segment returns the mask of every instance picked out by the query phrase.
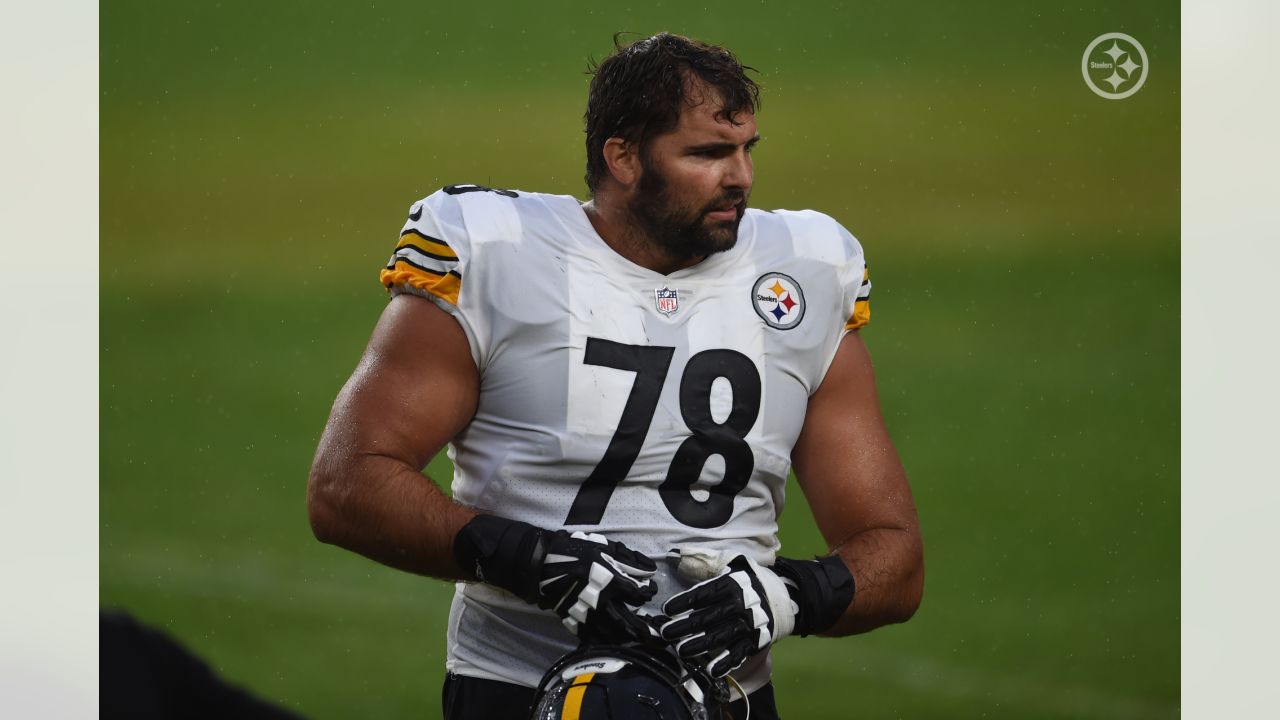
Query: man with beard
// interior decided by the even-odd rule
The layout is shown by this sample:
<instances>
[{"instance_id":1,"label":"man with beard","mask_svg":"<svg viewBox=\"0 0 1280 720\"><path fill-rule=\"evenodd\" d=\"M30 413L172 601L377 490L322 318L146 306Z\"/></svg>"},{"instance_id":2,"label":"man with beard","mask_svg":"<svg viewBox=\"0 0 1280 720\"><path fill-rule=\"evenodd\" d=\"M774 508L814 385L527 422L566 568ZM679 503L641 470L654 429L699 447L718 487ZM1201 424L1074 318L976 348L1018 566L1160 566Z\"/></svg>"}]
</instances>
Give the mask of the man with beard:
<instances>
[{"instance_id":1,"label":"man with beard","mask_svg":"<svg viewBox=\"0 0 1280 720\"><path fill-rule=\"evenodd\" d=\"M785 635L849 635L910 618L923 588L922 544L909 485L881 418L869 356L858 331L869 320L869 283L862 247L838 222L815 211L750 211L758 88L731 52L665 32L620 48L595 68L586 114L587 180L592 200L456 184L415 203L381 279L393 296L356 371L338 396L311 470L308 502L316 537L410 572L459 581L449 620L445 718L522 717L546 668L580 642L664 642L688 662L733 681L738 716L746 694L754 718L776 717L767 649ZM831 553L801 561L778 556L777 520L792 467ZM420 472L447 442L455 465L451 499Z\"/></svg>"}]
</instances>

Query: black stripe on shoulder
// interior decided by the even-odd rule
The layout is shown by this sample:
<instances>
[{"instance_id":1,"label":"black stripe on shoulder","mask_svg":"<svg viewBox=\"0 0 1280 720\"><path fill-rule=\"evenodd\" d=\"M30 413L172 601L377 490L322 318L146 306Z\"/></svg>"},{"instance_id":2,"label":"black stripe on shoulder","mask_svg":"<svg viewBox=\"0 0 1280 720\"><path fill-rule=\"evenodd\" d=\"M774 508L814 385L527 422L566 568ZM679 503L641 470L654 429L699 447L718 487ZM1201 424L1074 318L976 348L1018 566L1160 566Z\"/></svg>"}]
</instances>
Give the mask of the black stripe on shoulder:
<instances>
[{"instance_id":1,"label":"black stripe on shoulder","mask_svg":"<svg viewBox=\"0 0 1280 720\"><path fill-rule=\"evenodd\" d=\"M871 297L870 293L865 296L861 297L857 297L854 302L860 302L869 301Z\"/></svg>"},{"instance_id":2,"label":"black stripe on shoulder","mask_svg":"<svg viewBox=\"0 0 1280 720\"><path fill-rule=\"evenodd\" d=\"M494 188L486 186L474 184L454 184L443 187L442 191L450 195L459 195L474 192L491 192L503 196L511 198L520 197L515 191L499 188Z\"/></svg>"},{"instance_id":3,"label":"black stripe on shoulder","mask_svg":"<svg viewBox=\"0 0 1280 720\"><path fill-rule=\"evenodd\" d=\"M386 267L391 270L397 262L401 262L422 271L438 276L442 277L448 274L453 275L461 279L461 274L454 270L450 270L446 272L422 266L403 256L394 256L391 263Z\"/></svg>"},{"instance_id":4,"label":"black stripe on shoulder","mask_svg":"<svg viewBox=\"0 0 1280 720\"><path fill-rule=\"evenodd\" d=\"M426 235L415 228L409 228L401 232L400 236L403 237L407 235L415 235L426 240L437 243L446 247L450 247L446 242L440 239Z\"/></svg>"},{"instance_id":5,"label":"black stripe on shoulder","mask_svg":"<svg viewBox=\"0 0 1280 720\"><path fill-rule=\"evenodd\" d=\"M864 287L870 284L870 282L869 278L866 278L861 284L861 286Z\"/></svg>"},{"instance_id":6,"label":"black stripe on shoulder","mask_svg":"<svg viewBox=\"0 0 1280 720\"><path fill-rule=\"evenodd\" d=\"M411 243L407 243L397 248L397 251L405 249L411 249L425 256L438 260L448 262L459 262L458 258L454 256L442 255L430 252L419 246Z\"/></svg>"}]
</instances>

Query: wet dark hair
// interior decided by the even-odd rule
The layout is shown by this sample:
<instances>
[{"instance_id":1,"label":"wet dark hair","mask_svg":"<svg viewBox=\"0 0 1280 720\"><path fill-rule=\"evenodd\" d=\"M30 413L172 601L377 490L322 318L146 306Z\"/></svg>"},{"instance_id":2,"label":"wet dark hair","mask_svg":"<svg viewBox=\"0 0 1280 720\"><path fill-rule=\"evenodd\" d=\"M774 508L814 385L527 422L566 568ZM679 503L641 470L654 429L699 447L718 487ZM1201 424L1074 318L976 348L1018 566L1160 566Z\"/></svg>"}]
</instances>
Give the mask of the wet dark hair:
<instances>
[{"instance_id":1,"label":"wet dark hair","mask_svg":"<svg viewBox=\"0 0 1280 720\"><path fill-rule=\"evenodd\" d=\"M614 36L615 51L603 61L590 64L591 81L585 120L587 159L586 183L593 195L609 172L602 153L605 143L614 136L637 145L641 151L651 138L673 130L677 126L682 108L705 101L696 91L699 82L718 92L724 104L715 119L733 122L736 115L743 112L755 113L760 104L759 87L746 73L755 69L743 65L727 49L689 38L665 32L622 46L619 41L622 32Z\"/></svg>"}]
</instances>

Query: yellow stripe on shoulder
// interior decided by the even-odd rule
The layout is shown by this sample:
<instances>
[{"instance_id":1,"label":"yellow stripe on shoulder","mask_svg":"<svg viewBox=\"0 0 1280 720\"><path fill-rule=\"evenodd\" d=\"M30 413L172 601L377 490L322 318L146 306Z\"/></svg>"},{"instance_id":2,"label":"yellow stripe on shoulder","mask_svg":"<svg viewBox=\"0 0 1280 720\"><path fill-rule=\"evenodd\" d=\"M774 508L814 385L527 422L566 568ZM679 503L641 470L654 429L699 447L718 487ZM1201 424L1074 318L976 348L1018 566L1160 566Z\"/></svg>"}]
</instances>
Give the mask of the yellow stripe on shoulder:
<instances>
[{"instance_id":1,"label":"yellow stripe on shoulder","mask_svg":"<svg viewBox=\"0 0 1280 720\"><path fill-rule=\"evenodd\" d=\"M856 330L867 325L870 320L870 312L869 299L862 299L856 301L854 305L854 311L845 324L845 331Z\"/></svg>"},{"instance_id":2,"label":"yellow stripe on shoulder","mask_svg":"<svg viewBox=\"0 0 1280 720\"><path fill-rule=\"evenodd\" d=\"M459 257L450 247L440 240L426 236L413 230L408 230L401 236L396 248L397 250L407 246L413 246L439 259L450 260L455 260Z\"/></svg>"},{"instance_id":3,"label":"yellow stripe on shoulder","mask_svg":"<svg viewBox=\"0 0 1280 720\"><path fill-rule=\"evenodd\" d=\"M585 673L575 677L566 695L561 717L561 720L580 720L586 689L596 673Z\"/></svg>"},{"instance_id":4,"label":"yellow stripe on shoulder","mask_svg":"<svg viewBox=\"0 0 1280 720\"><path fill-rule=\"evenodd\" d=\"M461 276L452 272L437 274L412 266L405 259L397 258L392 268L383 269L380 274L380 281L388 289L398 285L403 285L427 292L455 306L458 304L461 285Z\"/></svg>"}]
</instances>

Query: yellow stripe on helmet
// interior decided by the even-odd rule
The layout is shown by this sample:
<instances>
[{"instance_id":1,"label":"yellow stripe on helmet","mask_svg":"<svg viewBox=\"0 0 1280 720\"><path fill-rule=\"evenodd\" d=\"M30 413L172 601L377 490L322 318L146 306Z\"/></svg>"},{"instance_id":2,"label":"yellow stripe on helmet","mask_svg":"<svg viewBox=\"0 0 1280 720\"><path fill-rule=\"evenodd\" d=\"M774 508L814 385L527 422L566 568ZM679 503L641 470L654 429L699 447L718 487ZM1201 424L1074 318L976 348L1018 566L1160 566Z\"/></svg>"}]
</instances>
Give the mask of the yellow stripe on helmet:
<instances>
[{"instance_id":1,"label":"yellow stripe on helmet","mask_svg":"<svg viewBox=\"0 0 1280 720\"><path fill-rule=\"evenodd\" d=\"M585 673L575 677L567 694L561 716L561 720L579 720L587 686L594 677L595 673Z\"/></svg>"}]
</instances>

